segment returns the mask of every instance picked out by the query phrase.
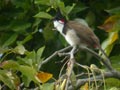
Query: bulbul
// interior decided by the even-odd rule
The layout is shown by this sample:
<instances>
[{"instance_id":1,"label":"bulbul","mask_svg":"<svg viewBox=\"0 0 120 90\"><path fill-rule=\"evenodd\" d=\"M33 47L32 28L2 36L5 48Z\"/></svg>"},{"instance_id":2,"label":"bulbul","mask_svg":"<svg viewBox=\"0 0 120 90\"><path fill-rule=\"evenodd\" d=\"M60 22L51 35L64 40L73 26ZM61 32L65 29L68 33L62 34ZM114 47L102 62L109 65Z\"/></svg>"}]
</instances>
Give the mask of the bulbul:
<instances>
[{"instance_id":1,"label":"bulbul","mask_svg":"<svg viewBox=\"0 0 120 90\"><path fill-rule=\"evenodd\" d=\"M58 9L58 11L56 15L53 20L54 27L61 33L66 40L73 48L71 51L73 53L76 49L78 45L80 48L88 47L97 48L100 50L101 50L102 53L106 55L104 51L104 49L103 51L100 45L98 37L96 36L90 27L82 23L80 23L77 21L67 21L62 15L60 9ZM110 64L109 60L108 63Z\"/></svg>"}]
</instances>

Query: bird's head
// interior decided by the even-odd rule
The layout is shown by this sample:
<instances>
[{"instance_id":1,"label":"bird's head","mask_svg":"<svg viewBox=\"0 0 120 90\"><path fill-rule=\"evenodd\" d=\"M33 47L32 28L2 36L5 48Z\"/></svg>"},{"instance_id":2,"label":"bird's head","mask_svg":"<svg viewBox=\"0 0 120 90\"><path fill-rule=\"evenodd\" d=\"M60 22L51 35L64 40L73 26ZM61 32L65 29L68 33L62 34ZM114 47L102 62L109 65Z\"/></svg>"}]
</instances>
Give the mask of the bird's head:
<instances>
[{"instance_id":1,"label":"bird's head","mask_svg":"<svg viewBox=\"0 0 120 90\"><path fill-rule=\"evenodd\" d=\"M61 32L66 22L66 20L62 14L59 8L58 7L57 12L54 18L53 17L53 22L54 26L57 30Z\"/></svg>"},{"instance_id":2,"label":"bird's head","mask_svg":"<svg viewBox=\"0 0 120 90\"><path fill-rule=\"evenodd\" d=\"M60 9L58 7L56 15L53 19L53 21L59 21L63 23L67 22L66 21L66 20L62 14Z\"/></svg>"}]
</instances>

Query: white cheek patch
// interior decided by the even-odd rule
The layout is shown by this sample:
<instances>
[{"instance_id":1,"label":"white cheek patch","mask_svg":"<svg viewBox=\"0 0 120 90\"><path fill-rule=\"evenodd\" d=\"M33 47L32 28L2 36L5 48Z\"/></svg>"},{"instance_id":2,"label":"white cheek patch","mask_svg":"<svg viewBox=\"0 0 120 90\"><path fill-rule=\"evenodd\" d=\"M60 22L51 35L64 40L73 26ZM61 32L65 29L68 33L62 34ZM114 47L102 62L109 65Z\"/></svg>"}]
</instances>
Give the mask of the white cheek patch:
<instances>
[{"instance_id":1,"label":"white cheek patch","mask_svg":"<svg viewBox=\"0 0 120 90\"><path fill-rule=\"evenodd\" d=\"M60 21L53 21L54 26L62 35L63 33L62 32L64 25L65 24L58 22Z\"/></svg>"},{"instance_id":2,"label":"white cheek patch","mask_svg":"<svg viewBox=\"0 0 120 90\"><path fill-rule=\"evenodd\" d=\"M58 22L57 21L53 21L54 27L57 28L58 24Z\"/></svg>"}]
</instances>

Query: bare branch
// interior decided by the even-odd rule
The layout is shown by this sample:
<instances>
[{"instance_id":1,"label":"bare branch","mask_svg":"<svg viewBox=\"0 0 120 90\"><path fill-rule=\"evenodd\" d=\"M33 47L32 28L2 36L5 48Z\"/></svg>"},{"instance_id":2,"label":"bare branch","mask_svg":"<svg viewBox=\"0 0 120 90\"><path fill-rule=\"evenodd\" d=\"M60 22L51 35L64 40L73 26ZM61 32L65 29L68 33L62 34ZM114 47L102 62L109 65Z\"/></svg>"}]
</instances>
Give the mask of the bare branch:
<instances>
[{"instance_id":1,"label":"bare branch","mask_svg":"<svg viewBox=\"0 0 120 90\"><path fill-rule=\"evenodd\" d=\"M65 90L68 90L69 80L70 82L71 73L72 73L75 61L75 59L74 58L70 58L70 59L68 63L66 75L67 75L67 80Z\"/></svg>"},{"instance_id":2,"label":"bare branch","mask_svg":"<svg viewBox=\"0 0 120 90\"><path fill-rule=\"evenodd\" d=\"M57 56L58 54L66 51L72 47L70 46L67 47L62 49L55 52L50 56L41 62L39 63L39 67L37 68L41 69L39 68L44 64L45 64L50 61L53 57Z\"/></svg>"},{"instance_id":3,"label":"bare branch","mask_svg":"<svg viewBox=\"0 0 120 90\"><path fill-rule=\"evenodd\" d=\"M110 64L105 60L103 59L105 58L103 58L94 51L86 47L82 48L87 51L88 52L89 52L93 55L106 66L107 69L111 71L114 71L114 68L110 65L112 64Z\"/></svg>"},{"instance_id":4,"label":"bare branch","mask_svg":"<svg viewBox=\"0 0 120 90\"><path fill-rule=\"evenodd\" d=\"M103 79L103 76L104 74L104 78L113 78L111 77L115 78L120 79L120 72L117 71L113 72L108 71L110 72L105 72L104 71L103 75L101 75L96 76L96 80L98 81ZM89 79L90 79L90 82L93 82L94 81L94 77L91 77L91 78L79 79L77 81L76 86L76 90L79 88L81 87L79 86L81 86L87 82L89 82ZM74 90L74 89L71 84L68 89L69 90Z\"/></svg>"}]
</instances>

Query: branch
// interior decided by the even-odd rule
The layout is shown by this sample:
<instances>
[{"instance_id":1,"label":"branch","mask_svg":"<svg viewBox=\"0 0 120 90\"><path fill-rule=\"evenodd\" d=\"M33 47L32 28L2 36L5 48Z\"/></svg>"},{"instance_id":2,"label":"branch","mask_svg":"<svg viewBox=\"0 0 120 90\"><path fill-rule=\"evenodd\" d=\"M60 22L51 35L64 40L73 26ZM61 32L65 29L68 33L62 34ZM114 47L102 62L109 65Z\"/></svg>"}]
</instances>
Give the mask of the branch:
<instances>
[{"instance_id":1,"label":"branch","mask_svg":"<svg viewBox=\"0 0 120 90\"><path fill-rule=\"evenodd\" d=\"M75 59L74 58L70 58L69 62L68 63L66 75L67 77L66 81L67 79L66 83L65 90L68 90L68 87L70 79L73 69L75 61Z\"/></svg>"},{"instance_id":2,"label":"branch","mask_svg":"<svg viewBox=\"0 0 120 90\"><path fill-rule=\"evenodd\" d=\"M101 75L96 76L96 80L98 81L102 79L103 79L103 76L104 75L104 79L105 78L115 78L120 79L120 72L117 71L113 72L109 72L111 71L107 72L103 73L103 74L103 75ZM76 90L79 88L80 88L80 86L84 85L87 81L88 83L90 79L90 82L93 82L94 81L94 77L90 77L92 78L79 79L77 81L76 86ZM71 84L68 89L69 90L74 90L74 89Z\"/></svg>"},{"instance_id":3,"label":"branch","mask_svg":"<svg viewBox=\"0 0 120 90\"><path fill-rule=\"evenodd\" d=\"M45 64L51 60L52 60L52 58L58 55L60 54L58 53L61 53L71 48L71 46L69 46L67 47L62 49L55 52L50 56L41 62L40 62L38 66L39 70L40 68L43 64Z\"/></svg>"},{"instance_id":4,"label":"branch","mask_svg":"<svg viewBox=\"0 0 120 90\"><path fill-rule=\"evenodd\" d=\"M105 65L108 70L112 71L116 70L110 65L112 64L110 64L99 55L94 51L86 47L83 48L83 49L88 52L92 54L94 56Z\"/></svg>"}]
</instances>

